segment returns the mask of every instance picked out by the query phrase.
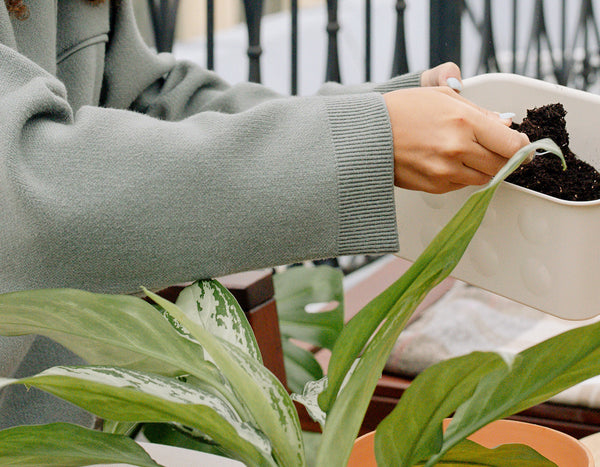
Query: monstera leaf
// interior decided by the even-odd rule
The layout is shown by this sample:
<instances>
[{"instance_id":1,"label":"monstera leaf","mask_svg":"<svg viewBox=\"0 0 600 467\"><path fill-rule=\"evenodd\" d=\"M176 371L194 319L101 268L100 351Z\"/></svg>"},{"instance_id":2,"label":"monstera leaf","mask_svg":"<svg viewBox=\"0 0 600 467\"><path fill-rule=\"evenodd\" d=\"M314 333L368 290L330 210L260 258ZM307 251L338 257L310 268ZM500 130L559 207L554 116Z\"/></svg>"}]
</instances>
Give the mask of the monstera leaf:
<instances>
[{"instance_id":1,"label":"monstera leaf","mask_svg":"<svg viewBox=\"0 0 600 467\"><path fill-rule=\"evenodd\" d=\"M277 304L288 387L294 392L301 393L306 383L323 377L323 370L312 353L305 347L298 346L296 341L300 341L311 346L332 349L343 327L344 316L343 311L343 273L337 269L323 265L314 267L294 267L274 275L275 296Z\"/></svg>"}]
</instances>

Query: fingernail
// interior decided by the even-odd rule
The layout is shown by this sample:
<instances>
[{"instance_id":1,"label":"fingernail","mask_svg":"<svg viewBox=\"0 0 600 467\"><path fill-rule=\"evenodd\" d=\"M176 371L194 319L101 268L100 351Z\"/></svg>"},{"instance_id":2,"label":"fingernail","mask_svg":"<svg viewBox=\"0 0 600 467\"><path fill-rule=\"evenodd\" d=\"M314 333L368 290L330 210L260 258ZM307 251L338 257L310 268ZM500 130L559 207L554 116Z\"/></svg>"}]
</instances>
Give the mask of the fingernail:
<instances>
[{"instance_id":1,"label":"fingernail","mask_svg":"<svg viewBox=\"0 0 600 467\"><path fill-rule=\"evenodd\" d=\"M508 112L504 113L499 113L499 117L506 120L514 118L516 115L516 114L511 112Z\"/></svg>"},{"instance_id":2,"label":"fingernail","mask_svg":"<svg viewBox=\"0 0 600 467\"><path fill-rule=\"evenodd\" d=\"M458 79L454 77L449 77L446 82L449 87L459 92L462 91L462 84Z\"/></svg>"}]
</instances>

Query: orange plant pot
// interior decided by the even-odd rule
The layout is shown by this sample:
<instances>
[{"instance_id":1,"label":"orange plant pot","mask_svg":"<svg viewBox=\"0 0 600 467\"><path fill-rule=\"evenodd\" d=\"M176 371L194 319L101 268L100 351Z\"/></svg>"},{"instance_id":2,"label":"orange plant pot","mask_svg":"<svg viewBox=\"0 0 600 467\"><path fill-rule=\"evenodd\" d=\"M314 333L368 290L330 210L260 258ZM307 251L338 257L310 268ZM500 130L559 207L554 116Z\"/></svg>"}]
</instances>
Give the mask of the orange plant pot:
<instances>
[{"instance_id":1,"label":"orange plant pot","mask_svg":"<svg viewBox=\"0 0 600 467\"><path fill-rule=\"evenodd\" d=\"M509 444L513 443L524 444L531 447L560 467L594 467L593 456L589 449L576 439L564 433L538 425L510 420L498 420L484 427L468 438L488 448L493 448L503 444ZM371 467L376 465L374 450L374 431L356 439L354 447L347 467ZM444 428L448 424L449 420L444 421Z\"/></svg>"}]
</instances>

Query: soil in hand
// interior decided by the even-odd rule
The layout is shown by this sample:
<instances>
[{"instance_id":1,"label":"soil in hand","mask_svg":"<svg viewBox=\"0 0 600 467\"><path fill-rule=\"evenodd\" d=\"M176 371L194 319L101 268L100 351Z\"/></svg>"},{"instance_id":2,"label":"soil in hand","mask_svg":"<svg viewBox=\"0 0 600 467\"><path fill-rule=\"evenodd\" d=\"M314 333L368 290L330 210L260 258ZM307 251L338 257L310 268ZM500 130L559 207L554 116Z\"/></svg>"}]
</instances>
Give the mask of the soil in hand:
<instances>
[{"instance_id":1,"label":"soil in hand","mask_svg":"<svg viewBox=\"0 0 600 467\"><path fill-rule=\"evenodd\" d=\"M562 104L556 103L528 110L527 116L520 125L513 123L511 127L526 134L532 142L544 138L551 138L561 149L565 157L567 169L563 171L561 161L555 155L543 154L536 155L532 161L520 167L508 177L507 181L520 186L564 200L575 201L586 201L600 199L600 174L594 167L578 158L569 148L569 135L567 131L565 118L566 112Z\"/></svg>"}]
</instances>

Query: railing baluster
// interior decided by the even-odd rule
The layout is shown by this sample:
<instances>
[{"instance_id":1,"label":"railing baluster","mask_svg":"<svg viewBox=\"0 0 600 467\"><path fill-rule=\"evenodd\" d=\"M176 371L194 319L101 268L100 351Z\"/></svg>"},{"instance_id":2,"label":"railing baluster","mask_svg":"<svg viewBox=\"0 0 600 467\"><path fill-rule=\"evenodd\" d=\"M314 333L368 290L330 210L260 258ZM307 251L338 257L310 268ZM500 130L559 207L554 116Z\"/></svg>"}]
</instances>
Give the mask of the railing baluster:
<instances>
[{"instance_id":1,"label":"railing baluster","mask_svg":"<svg viewBox=\"0 0 600 467\"><path fill-rule=\"evenodd\" d=\"M337 17L338 9L338 4L337 0L327 0L328 24L327 22L328 45L327 65L326 74L326 81L330 81L341 82L341 77L339 61L338 47L338 43L337 41L339 28L340 28Z\"/></svg>"},{"instance_id":2,"label":"railing baluster","mask_svg":"<svg viewBox=\"0 0 600 467\"><path fill-rule=\"evenodd\" d=\"M577 24L575 29L575 33L571 50L571 61L573 61L573 57L579 37L579 33L583 30L583 37L584 57L582 65L581 76L582 81L580 87L587 90L592 81L590 77L597 71L597 67L593 66L590 59L590 41L588 28L591 27L595 37L598 49L600 49L600 36L597 23L595 17L592 0L583 0L580 7L580 12Z\"/></svg>"},{"instance_id":3,"label":"railing baluster","mask_svg":"<svg viewBox=\"0 0 600 467\"><path fill-rule=\"evenodd\" d=\"M295 96L298 92L298 0L291 0L291 94Z\"/></svg>"},{"instance_id":4,"label":"railing baluster","mask_svg":"<svg viewBox=\"0 0 600 467\"><path fill-rule=\"evenodd\" d=\"M396 33L392 71L392 76L396 76L408 72L408 67L405 30L404 23L404 15L406 7L406 2L403 0L396 0Z\"/></svg>"},{"instance_id":5,"label":"railing baluster","mask_svg":"<svg viewBox=\"0 0 600 467\"><path fill-rule=\"evenodd\" d=\"M168 52L172 50L173 45L177 13L179 4L179 0L148 0L148 4L155 41L155 46L158 52Z\"/></svg>"},{"instance_id":6,"label":"railing baluster","mask_svg":"<svg viewBox=\"0 0 600 467\"><path fill-rule=\"evenodd\" d=\"M561 5L561 63L564 71L566 60L566 45L567 47L566 40L566 0L562 0Z\"/></svg>"},{"instance_id":7,"label":"railing baluster","mask_svg":"<svg viewBox=\"0 0 600 467\"><path fill-rule=\"evenodd\" d=\"M496 72L500 71L496 55L495 44L493 34L491 6L491 0L485 0L484 7L484 13L480 28L481 42L482 40L480 59L479 57L477 72L481 72L482 68L485 72Z\"/></svg>"},{"instance_id":8,"label":"railing baluster","mask_svg":"<svg viewBox=\"0 0 600 467\"><path fill-rule=\"evenodd\" d=\"M511 69L512 73L517 73L517 45L518 15L518 11L517 4L518 0L513 0L512 17L512 45L512 65Z\"/></svg>"},{"instance_id":9,"label":"railing baluster","mask_svg":"<svg viewBox=\"0 0 600 467\"><path fill-rule=\"evenodd\" d=\"M464 6L463 1L434 0L430 0L430 66L435 66L447 61L452 61L460 65L461 63L461 19Z\"/></svg>"},{"instance_id":10,"label":"railing baluster","mask_svg":"<svg viewBox=\"0 0 600 467\"><path fill-rule=\"evenodd\" d=\"M365 0L365 81L367 82L371 81L371 37L372 30L371 29L371 17L372 9L371 0Z\"/></svg>"},{"instance_id":11,"label":"railing baluster","mask_svg":"<svg viewBox=\"0 0 600 467\"><path fill-rule=\"evenodd\" d=\"M214 65L215 34L214 21L215 17L214 6L214 0L207 0L207 13L206 24L207 44L207 68L210 70L214 70Z\"/></svg>"},{"instance_id":12,"label":"railing baluster","mask_svg":"<svg viewBox=\"0 0 600 467\"><path fill-rule=\"evenodd\" d=\"M527 70L529 54L532 44L535 46L537 56L536 59L536 70L535 77L539 79L543 79L542 62L542 42L545 42L551 63L552 73L559 82L561 78L559 75L560 70L553 55L553 48L549 37L547 31L544 9L544 0L536 0L534 7L533 18L533 24L531 30L530 37L526 45L526 53L521 74L525 75Z\"/></svg>"},{"instance_id":13,"label":"railing baluster","mask_svg":"<svg viewBox=\"0 0 600 467\"><path fill-rule=\"evenodd\" d=\"M249 81L254 82L261 82L260 63L260 57L262 53L262 49L260 43L260 31L263 7L263 0L244 0L247 27L248 31L248 45L247 54L249 58Z\"/></svg>"}]
</instances>

